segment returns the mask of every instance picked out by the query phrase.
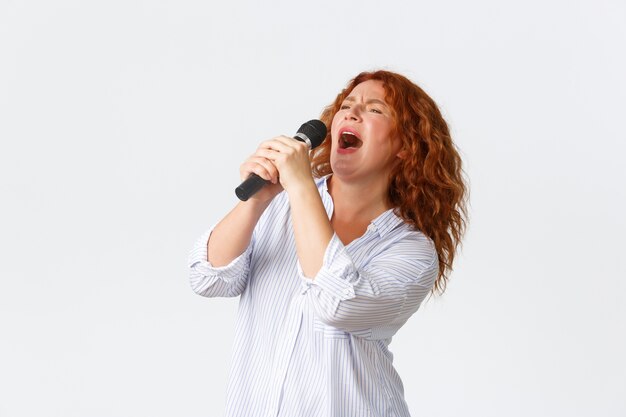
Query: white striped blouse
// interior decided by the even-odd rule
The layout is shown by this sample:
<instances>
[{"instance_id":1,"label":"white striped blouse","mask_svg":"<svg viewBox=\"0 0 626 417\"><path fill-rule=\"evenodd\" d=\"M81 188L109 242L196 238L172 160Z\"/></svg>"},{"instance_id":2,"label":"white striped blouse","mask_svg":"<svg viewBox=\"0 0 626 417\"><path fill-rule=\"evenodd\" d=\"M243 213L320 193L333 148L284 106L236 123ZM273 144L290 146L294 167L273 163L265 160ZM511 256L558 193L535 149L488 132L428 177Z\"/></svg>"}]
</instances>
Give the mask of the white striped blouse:
<instances>
[{"instance_id":1,"label":"white striped blouse","mask_svg":"<svg viewBox=\"0 0 626 417\"><path fill-rule=\"evenodd\" d=\"M322 417L409 416L401 381L392 364L393 356L388 347L394 334L418 308L434 284L438 271L438 259L431 240L402 221L391 209L372 221L363 236L345 246L335 234L325 252L322 268L313 281L303 275L296 253L288 199L284 192L275 197L256 225L249 247L227 266L213 268L207 260L207 242L212 228L201 236L191 252L189 261L191 286L196 293L208 297L241 297L236 324L234 350L228 391L226 417ZM326 184L326 177L316 181L329 219L333 211L333 203Z\"/></svg>"}]
</instances>

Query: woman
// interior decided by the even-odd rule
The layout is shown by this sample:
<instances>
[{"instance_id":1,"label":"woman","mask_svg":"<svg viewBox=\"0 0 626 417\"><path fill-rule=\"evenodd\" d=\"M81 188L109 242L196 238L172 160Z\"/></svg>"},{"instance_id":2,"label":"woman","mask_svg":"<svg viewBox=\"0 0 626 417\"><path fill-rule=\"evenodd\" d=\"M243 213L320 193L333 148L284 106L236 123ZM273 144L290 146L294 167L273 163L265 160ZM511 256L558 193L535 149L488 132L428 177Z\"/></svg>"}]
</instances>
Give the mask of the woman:
<instances>
[{"instance_id":1,"label":"woman","mask_svg":"<svg viewBox=\"0 0 626 417\"><path fill-rule=\"evenodd\" d=\"M425 92L401 75L385 71L358 74L323 113L322 119L330 131L311 159L305 144L283 136L264 142L240 168L242 180L254 173L272 182L246 202L240 202L220 223L200 238L190 257L191 286L200 296L241 296L227 404L227 416L409 416L401 381L394 368L388 346L394 334L418 308L429 291L443 291L465 223L465 187L461 172L461 161L437 106Z\"/></svg>"}]
</instances>

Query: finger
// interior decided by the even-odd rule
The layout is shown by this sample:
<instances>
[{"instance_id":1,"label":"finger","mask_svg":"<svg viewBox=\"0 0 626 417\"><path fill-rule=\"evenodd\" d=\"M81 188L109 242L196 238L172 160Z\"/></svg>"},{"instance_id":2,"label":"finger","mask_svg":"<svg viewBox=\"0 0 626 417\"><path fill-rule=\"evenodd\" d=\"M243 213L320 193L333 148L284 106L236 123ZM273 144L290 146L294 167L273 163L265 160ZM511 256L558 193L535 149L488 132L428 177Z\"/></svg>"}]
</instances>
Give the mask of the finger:
<instances>
[{"instance_id":1,"label":"finger","mask_svg":"<svg viewBox=\"0 0 626 417\"><path fill-rule=\"evenodd\" d=\"M270 181L274 184L278 182L279 172L274 163L266 158L257 156L250 157L251 162L259 163L266 170L270 177L269 181Z\"/></svg>"},{"instance_id":2,"label":"finger","mask_svg":"<svg viewBox=\"0 0 626 417\"><path fill-rule=\"evenodd\" d=\"M279 136L273 139L273 140L287 146L291 148L297 148L305 143L291 137L283 136Z\"/></svg>"},{"instance_id":3,"label":"finger","mask_svg":"<svg viewBox=\"0 0 626 417\"><path fill-rule=\"evenodd\" d=\"M298 150L302 150L307 151L309 150L309 146L303 141L299 140L289 137L284 136L280 136L275 138L274 139L274 140L293 149Z\"/></svg>"},{"instance_id":4,"label":"finger","mask_svg":"<svg viewBox=\"0 0 626 417\"><path fill-rule=\"evenodd\" d=\"M268 149L277 151L283 153L288 153L295 149L296 149L296 143L298 142L288 137L280 136L271 140L263 142L259 147L259 149Z\"/></svg>"},{"instance_id":5,"label":"finger","mask_svg":"<svg viewBox=\"0 0 626 417\"><path fill-rule=\"evenodd\" d=\"M255 155L261 157L270 161L274 163L280 158L280 154L281 152L275 149L261 148L260 149L259 148L255 154Z\"/></svg>"},{"instance_id":6,"label":"finger","mask_svg":"<svg viewBox=\"0 0 626 417\"><path fill-rule=\"evenodd\" d=\"M243 163L241 167L241 174L243 180L247 179L252 173L257 175L267 181L272 181L272 173L261 163L250 159Z\"/></svg>"}]
</instances>

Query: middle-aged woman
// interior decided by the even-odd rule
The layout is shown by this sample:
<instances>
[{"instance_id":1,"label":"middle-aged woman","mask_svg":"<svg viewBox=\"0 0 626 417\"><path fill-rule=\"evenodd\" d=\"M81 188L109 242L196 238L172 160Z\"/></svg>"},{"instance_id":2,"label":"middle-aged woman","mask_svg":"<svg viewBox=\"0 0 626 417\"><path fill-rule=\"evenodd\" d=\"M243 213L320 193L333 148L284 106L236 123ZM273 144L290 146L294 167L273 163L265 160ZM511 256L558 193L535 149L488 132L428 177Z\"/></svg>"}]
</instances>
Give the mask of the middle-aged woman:
<instances>
[{"instance_id":1,"label":"middle-aged woman","mask_svg":"<svg viewBox=\"0 0 626 417\"><path fill-rule=\"evenodd\" d=\"M240 168L242 180L255 173L271 183L246 202L241 202L221 221L201 237L190 256L192 289L206 297L241 295L227 403L227 416L409 416L401 381L392 364L392 355L388 348L394 334L418 308L429 292L443 292L465 224L465 189L460 160L446 124L433 100L420 88L401 75L385 70L358 74L323 113L322 120L330 129L324 142L311 156L305 144L283 136L264 142Z\"/></svg>"}]
</instances>

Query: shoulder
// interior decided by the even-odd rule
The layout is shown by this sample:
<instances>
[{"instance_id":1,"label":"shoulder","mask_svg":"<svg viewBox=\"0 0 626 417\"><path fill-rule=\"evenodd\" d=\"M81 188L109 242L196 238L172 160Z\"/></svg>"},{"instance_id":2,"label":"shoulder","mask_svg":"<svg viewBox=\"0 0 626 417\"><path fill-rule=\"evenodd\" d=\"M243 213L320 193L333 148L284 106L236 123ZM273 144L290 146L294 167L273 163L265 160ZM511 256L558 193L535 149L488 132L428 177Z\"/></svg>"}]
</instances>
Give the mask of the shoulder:
<instances>
[{"instance_id":1,"label":"shoulder","mask_svg":"<svg viewBox=\"0 0 626 417\"><path fill-rule=\"evenodd\" d=\"M438 257L436 248L433 241L423 233L406 223L392 212L393 219L389 219L395 224L388 230L384 230L381 239L381 244L379 255L372 259L373 263L382 262L387 263L390 267L411 272L408 274L403 274L414 283L428 287L432 286L438 274Z\"/></svg>"}]
</instances>

